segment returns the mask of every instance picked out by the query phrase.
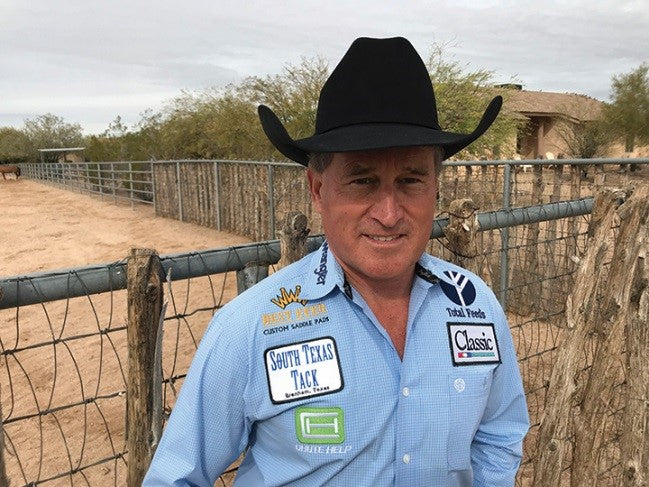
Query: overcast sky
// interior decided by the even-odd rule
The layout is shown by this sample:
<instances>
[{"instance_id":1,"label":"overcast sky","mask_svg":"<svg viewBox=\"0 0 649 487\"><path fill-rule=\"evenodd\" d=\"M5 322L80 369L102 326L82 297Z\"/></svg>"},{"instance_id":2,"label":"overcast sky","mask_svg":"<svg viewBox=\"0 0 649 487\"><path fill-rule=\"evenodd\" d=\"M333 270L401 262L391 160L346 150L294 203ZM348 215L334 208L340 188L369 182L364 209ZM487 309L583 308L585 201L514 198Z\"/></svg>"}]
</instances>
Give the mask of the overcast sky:
<instances>
[{"instance_id":1,"label":"overcast sky","mask_svg":"<svg viewBox=\"0 0 649 487\"><path fill-rule=\"evenodd\" d=\"M23 127L23 120L50 112L81 125L86 133L101 133L118 114L131 127L146 108L157 110L183 90L199 90L238 81L247 76L280 73L284 63L297 64L302 57L324 56L333 68L356 36L388 37L400 34L408 38L424 58L434 43L447 44L445 55L468 65L468 69L487 69L495 72L494 81L507 82L514 78L531 90L583 93L602 100L608 100L611 75L628 72L649 60L649 0L564 1L464 0L329 0L325 2L302 0L233 1L229 0L140 1L136 0L0 0L0 126Z\"/></svg>"}]
</instances>

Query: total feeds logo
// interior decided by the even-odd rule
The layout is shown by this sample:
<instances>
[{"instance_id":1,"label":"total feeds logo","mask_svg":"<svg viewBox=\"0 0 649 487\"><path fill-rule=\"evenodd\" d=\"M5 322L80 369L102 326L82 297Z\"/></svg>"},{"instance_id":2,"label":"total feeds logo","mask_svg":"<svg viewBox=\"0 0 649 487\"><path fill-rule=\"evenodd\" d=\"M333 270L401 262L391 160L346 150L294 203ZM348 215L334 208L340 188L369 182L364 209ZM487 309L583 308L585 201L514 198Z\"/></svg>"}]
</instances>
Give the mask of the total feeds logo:
<instances>
[{"instance_id":1,"label":"total feeds logo","mask_svg":"<svg viewBox=\"0 0 649 487\"><path fill-rule=\"evenodd\" d=\"M444 273L453 283L448 283L443 280L440 280L440 286L445 295L454 303L463 307L471 305L476 300L476 290L474 285L466 276L459 272L455 271L445 271Z\"/></svg>"}]
</instances>

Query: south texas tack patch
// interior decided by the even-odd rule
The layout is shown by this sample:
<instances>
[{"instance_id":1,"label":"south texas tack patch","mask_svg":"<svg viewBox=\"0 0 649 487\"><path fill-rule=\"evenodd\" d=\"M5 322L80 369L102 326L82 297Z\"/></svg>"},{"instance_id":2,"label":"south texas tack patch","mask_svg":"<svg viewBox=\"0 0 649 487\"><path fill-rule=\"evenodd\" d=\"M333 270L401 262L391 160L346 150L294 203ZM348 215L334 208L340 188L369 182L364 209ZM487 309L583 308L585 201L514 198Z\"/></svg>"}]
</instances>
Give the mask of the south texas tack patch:
<instances>
[{"instance_id":1,"label":"south texas tack patch","mask_svg":"<svg viewBox=\"0 0 649 487\"><path fill-rule=\"evenodd\" d=\"M452 361L454 366L501 363L501 361L494 324L455 322L448 322L447 325Z\"/></svg>"},{"instance_id":2,"label":"south texas tack patch","mask_svg":"<svg viewBox=\"0 0 649 487\"><path fill-rule=\"evenodd\" d=\"M279 404L334 393L343 389L344 383L339 358L335 341L332 337L322 337L317 339L289 344L267 349L264 353L264 359L271 401L275 404Z\"/></svg>"}]
</instances>

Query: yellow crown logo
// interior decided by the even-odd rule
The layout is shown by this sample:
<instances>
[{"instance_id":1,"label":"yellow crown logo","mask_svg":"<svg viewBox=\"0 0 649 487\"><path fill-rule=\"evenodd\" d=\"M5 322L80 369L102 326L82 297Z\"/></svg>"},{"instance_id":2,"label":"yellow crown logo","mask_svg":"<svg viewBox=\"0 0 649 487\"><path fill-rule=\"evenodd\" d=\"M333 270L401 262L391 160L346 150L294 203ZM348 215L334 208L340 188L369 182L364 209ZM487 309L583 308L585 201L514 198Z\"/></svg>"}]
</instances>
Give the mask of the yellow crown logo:
<instances>
[{"instance_id":1,"label":"yellow crown logo","mask_svg":"<svg viewBox=\"0 0 649 487\"><path fill-rule=\"evenodd\" d=\"M294 291L287 292L284 287L280 288L280 295L273 299L270 299L272 303L283 309L287 306L292 303L299 303L305 307L308 301L305 299L300 299L299 297L301 290L301 286L297 285Z\"/></svg>"}]
</instances>

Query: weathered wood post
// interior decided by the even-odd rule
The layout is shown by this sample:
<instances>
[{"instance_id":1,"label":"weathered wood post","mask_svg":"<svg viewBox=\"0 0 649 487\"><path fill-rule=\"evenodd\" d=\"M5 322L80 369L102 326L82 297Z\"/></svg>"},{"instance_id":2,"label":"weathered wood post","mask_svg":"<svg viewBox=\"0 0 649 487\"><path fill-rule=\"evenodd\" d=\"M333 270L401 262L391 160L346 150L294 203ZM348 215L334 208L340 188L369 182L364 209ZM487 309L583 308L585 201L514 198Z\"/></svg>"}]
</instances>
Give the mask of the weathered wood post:
<instances>
[{"instance_id":1,"label":"weathered wood post","mask_svg":"<svg viewBox=\"0 0 649 487\"><path fill-rule=\"evenodd\" d=\"M161 404L156 404L162 400L161 395L154 392L160 389L154 384L155 368L162 366L154 360L162 311L163 290L162 279L163 272L156 250L133 248L128 258L127 273L127 292L128 314L127 332L128 348L127 419L127 438L128 460L127 483L129 487L140 486L151 461L162 430Z\"/></svg>"},{"instance_id":2,"label":"weathered wood post","mask_svg":"<svg viewBox=\"0 0 649 487\"><path fill-rule=\"evenodd\" d=\"M248 262L244 268L236 272L237 280L237 291L239 295L241 293L268 276L269 272L269 266L266 264L254 262Z\"/></svg>"},{"instance_id":3,"label":"weathered wood post","mask_svg":"<svg viewBox=\"0 0 649 487\"><path fill-rule=\"evenodd\" d=\"M291 211L286 214L282 227L279 231L281 255L277 268L282 268L300 259L306 255L307 251L306 241L310 230L307 226L308 222L307 217L299 211Z\"/></svg>"},{"instance_id":4,"label":"weathered wood post","mask_svg":"<svg viewBox=\"0 0 649 487\"><path fill-rule=\"evenodd\" d=\"M627 310L625 327L626 333L625 341L626 393L626 407L624 411L623 432L620 445L624 487L637 487L649 485L649 357L647 353L649 348L649 199L646 195L634 199L621 216L628 227L638 226L638 234L629 244L636 248L628 250L637 255L633 267L635 273L629 276L630 300Z\"/></svg>"},{"instance_id":5,"label":"weathered wood post","mask_svg":"<svg viewBox=\"0 0 649 487\"><path fill-rule=\"evenodd\" d=\"M545 409L539 433L538 455L534 462L535 470L534 485L552 486L559 485L566 451L574 444L572 453L571 486L597 486L601 449L612 439L607 427L612 410L616 409L622 352L626 348L627 372L627 387L624 436L621 442L622 460L627 485L645 485L649 451L648 425L649 411L649 361L646 357L646 348L649 344L649 333L646 328L648 303L646 258L649 247L649 188L639 188L635 190L618 191L606 190L597 195L589 229L588 249L582 260L573 288L566 304L567 331L552 372ZM582 352L587 347L594 351L587 381L578 385L577 379L584 369ZM611 228L620 222L613 238ZM601 265L605 255L610 265Z\"/></svg>"},{"instance_id":6,"label":"weathered wood post","mask_svg":"<svg viewBox=\"0 0 649 487\"><path fill-rule=\"evenodd\" d=\"M298 260L307 254L306 240L309 233L307 226L307 219L305 215L298 211L293 211L288 213L285 217L282 228L278 232L280 236L280 259L277 265L278 269ZM241 293L266 277L267 277L269 272L267 263L259 262L247 262L243 269L237 271L237 292Z\"/></svg>"},{"instance_id":7,"label":"weathered wood post","mask_svg":"<svg viewBox=\"0 0 649 487\"><path fill-rule=\"evenodd\" d=\"M447 247L452 253L449 259L451 262L477 274L481 274L478 259L476 259L478 253L476 239L476 234L479 227L476 211L477 209L472 199L466 198L462 199L456 199L450 202L448 211L449 217L449 225L443 228L443 232L447 240ZM486 281L490 279L490 272L484 273Z\"/></svg>"}]
</instances>

